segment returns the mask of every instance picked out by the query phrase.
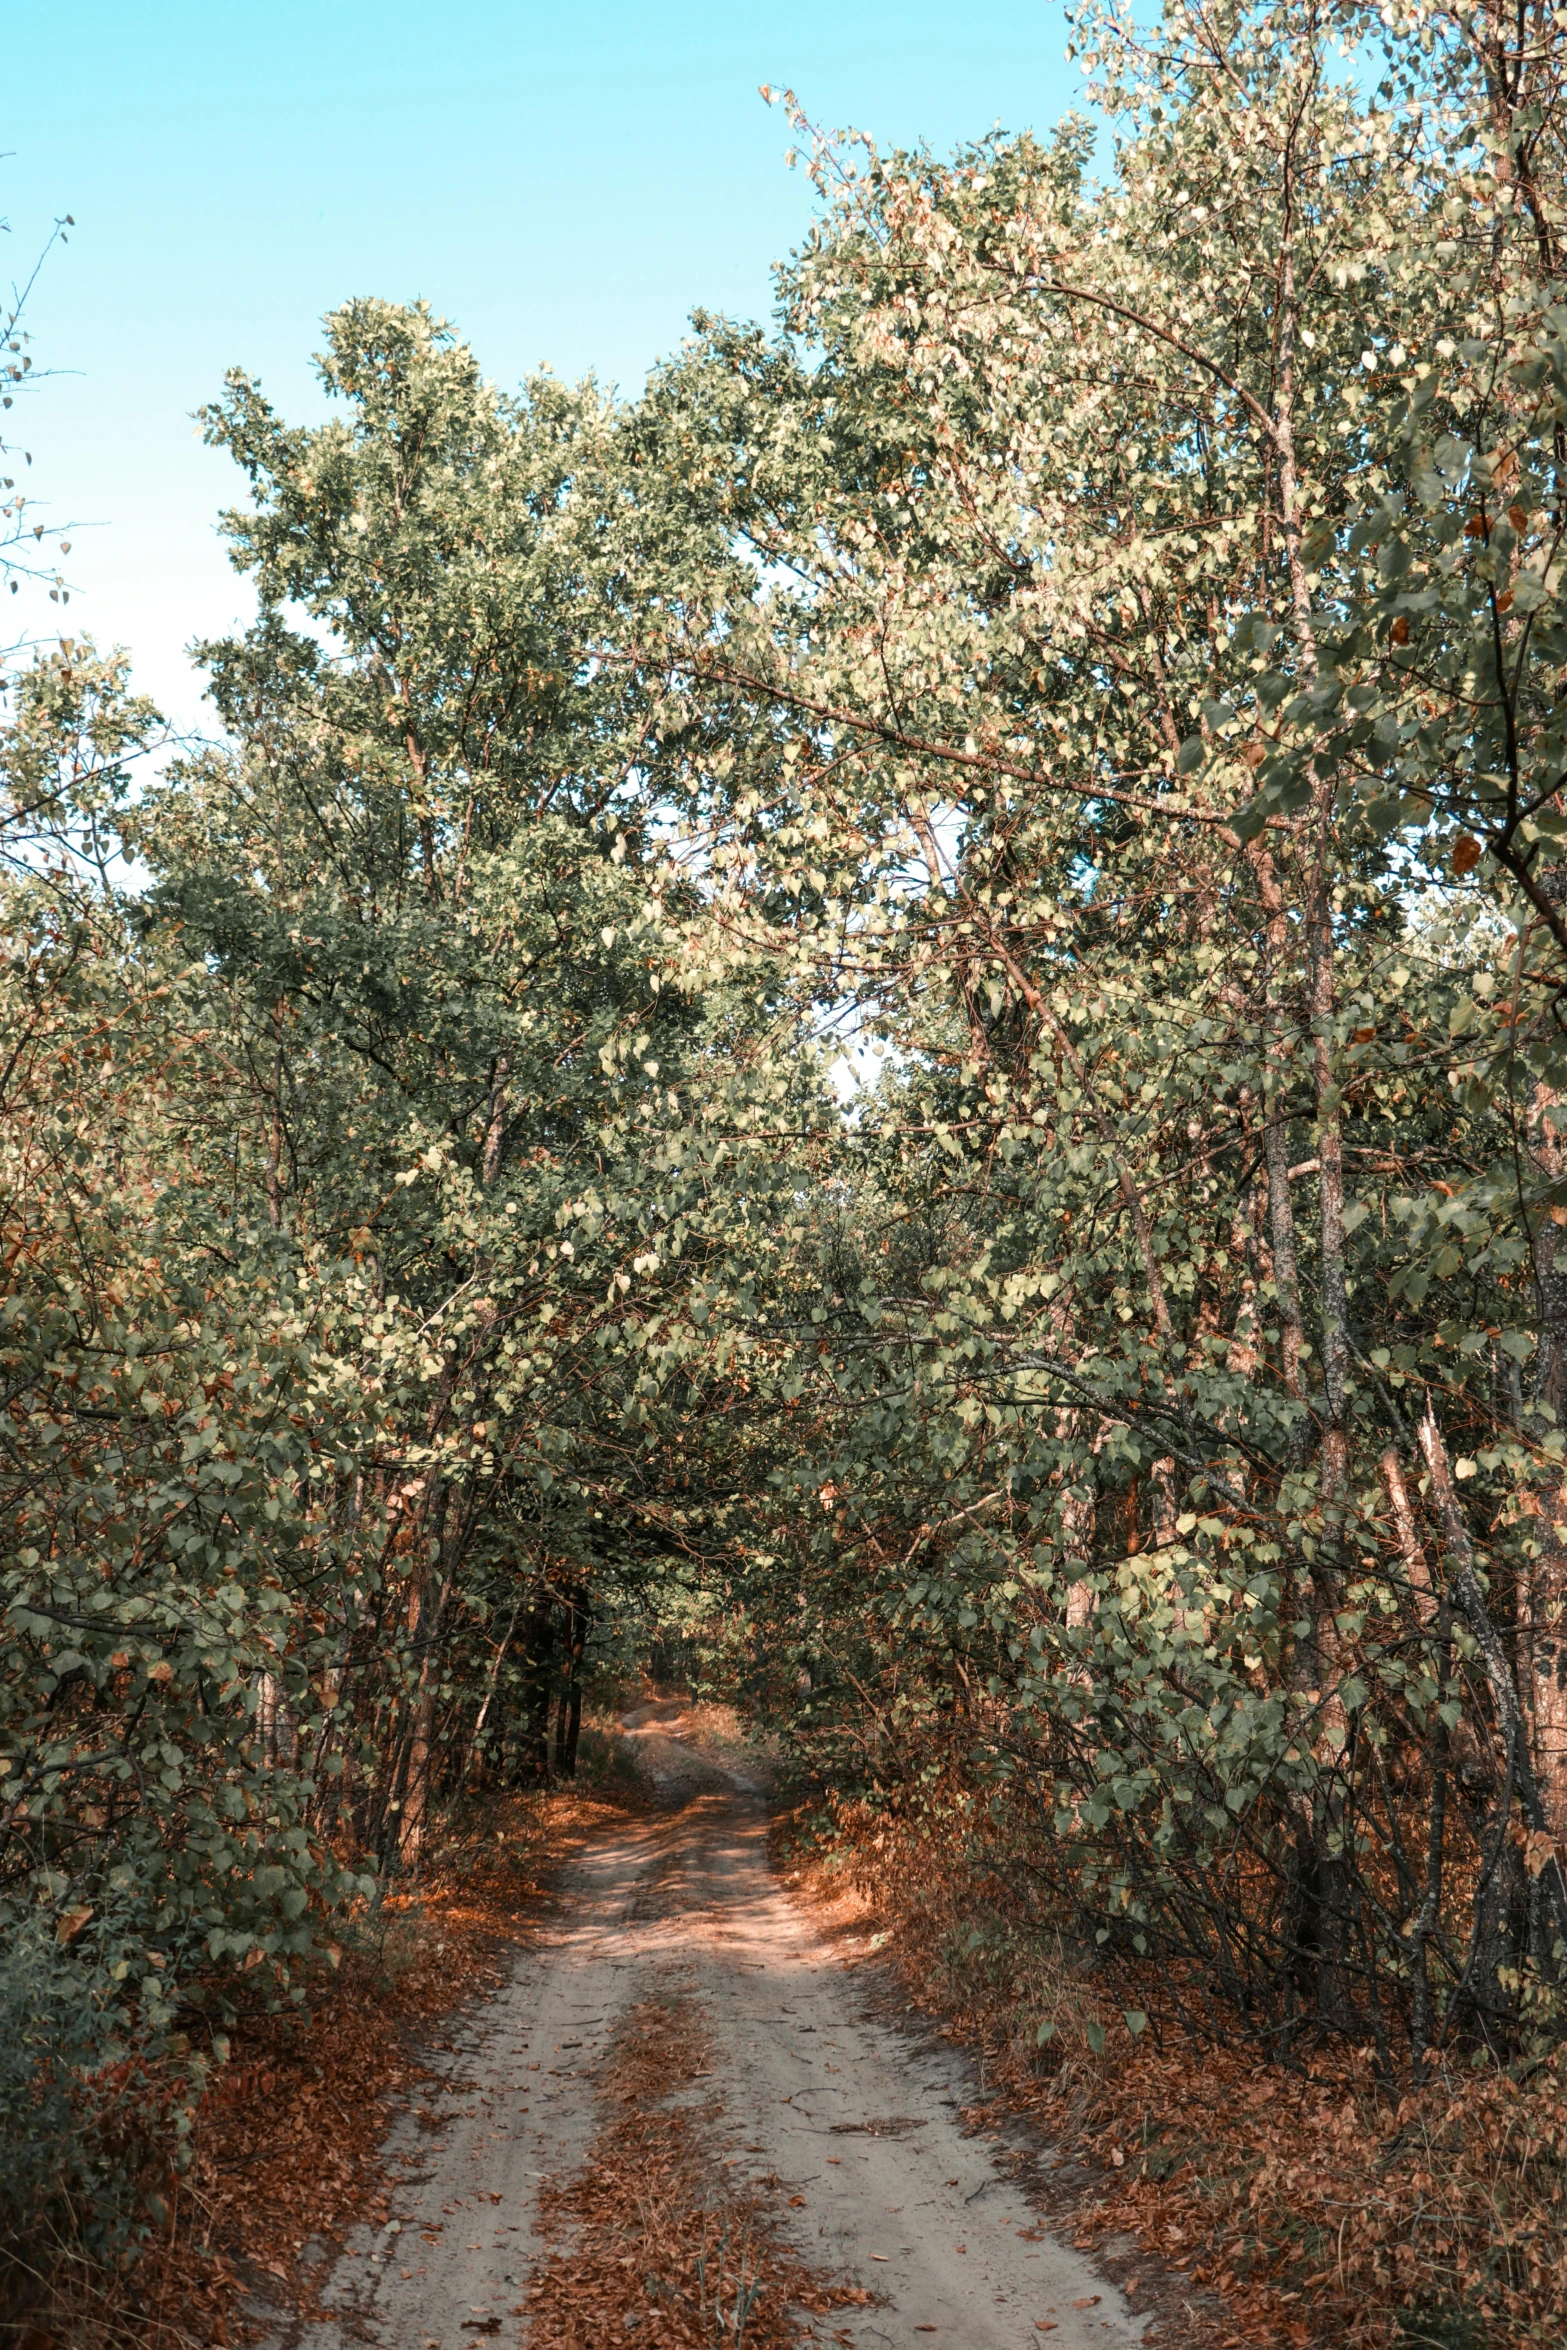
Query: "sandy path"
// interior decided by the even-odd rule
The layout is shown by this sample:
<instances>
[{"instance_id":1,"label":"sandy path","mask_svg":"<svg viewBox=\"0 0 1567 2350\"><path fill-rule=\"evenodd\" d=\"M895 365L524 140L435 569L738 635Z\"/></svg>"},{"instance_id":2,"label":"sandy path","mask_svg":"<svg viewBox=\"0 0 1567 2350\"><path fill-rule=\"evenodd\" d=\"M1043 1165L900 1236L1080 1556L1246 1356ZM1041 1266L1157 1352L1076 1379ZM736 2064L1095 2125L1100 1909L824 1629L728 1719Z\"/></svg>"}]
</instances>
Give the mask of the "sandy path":
<instances>
[{"instance_id":1,"label":"sandy path","mask_svg":"<svg viewBox=\"0 0 1567 2350\"><path fill-rule=\"evenodd\" d=\"M506 1987L460 2023L442 2085L394 2130L385 2149L398 2219L388 2231L359 2233L333 2267L321 2300L332 2317L273 2334L270 2350L459 2350L488 2336L519 2345L526 2337L521 2303L535 2248L530 2221L540 2176L568 2177L581 2165L596 2126L590 2074L619 2015L636 2000L679 1992L698 2002L714 2044L724 2157L744 2174L775 2172L801 2254L816 2269L869 2287L880 2305L816 2321L819 2339L848 2339L865 2350L921 2350L934 2339L958 2350L1099 2350L1140 2341L1143 2324L1087 2259L1045 2234L1025 2197L960 2125L957 2108L972 2093L959 2058L903 2036L866 2013L863 1988L785 1895L766 1865L766 1809L751 1782L656 1722L631 1731L670 1808L580 1858L561 1886L560 1916L516 1962Z\"/></svg>"}]
</instances>

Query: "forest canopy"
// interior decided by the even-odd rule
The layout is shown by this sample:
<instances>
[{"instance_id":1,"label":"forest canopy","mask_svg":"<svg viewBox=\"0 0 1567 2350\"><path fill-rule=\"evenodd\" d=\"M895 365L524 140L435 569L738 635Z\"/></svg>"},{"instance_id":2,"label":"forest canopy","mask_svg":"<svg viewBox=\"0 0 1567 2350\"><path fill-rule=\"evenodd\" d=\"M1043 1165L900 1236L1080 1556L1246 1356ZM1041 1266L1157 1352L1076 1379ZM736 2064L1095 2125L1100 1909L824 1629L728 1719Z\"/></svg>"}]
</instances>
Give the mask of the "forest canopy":
<instances>
[{"instance_id":1,"label":"forest canopy","mask_svg":"<svg viewBox=\"0 0 1567 2350\"><path fill-rule=\"evenodd\" d=\"M1561 30L1550 8L1165 1L1156 23L1114 5L1076 20L1086 108L1049 138L995 135L948 159L798 131L820 202L765 328L707 315L631 401L543 376L506 395L431 309L355 298L325 322L326 423L294 427L236 370L201 419L240 474L228 543L259 599L251 630L199 649L216 716L209 744L171 756L124 660L74 638L12 663L0 751L3 1660L0 1682L0 2115L37 2149L5 2220L68 2186L80 2081L158 2079L178 2139L240 1999L301 1997L340 1917L420 1859L467 1790L572 1770L586 1677L670 1627L703 1674L827 1783L892 1809L978 1804L1010 1857L1021 1916L1070 1936L1126 1993L1154 1980L1191 2027L1279 2055L1342 2038L1391 2086L1459 2048L1509 2060L1560 2035L1567 1946L1567 1163L1567 704L1567 232ZM91 2191L117 2225L108 2155Z\"/></svg>"}]
</instances>

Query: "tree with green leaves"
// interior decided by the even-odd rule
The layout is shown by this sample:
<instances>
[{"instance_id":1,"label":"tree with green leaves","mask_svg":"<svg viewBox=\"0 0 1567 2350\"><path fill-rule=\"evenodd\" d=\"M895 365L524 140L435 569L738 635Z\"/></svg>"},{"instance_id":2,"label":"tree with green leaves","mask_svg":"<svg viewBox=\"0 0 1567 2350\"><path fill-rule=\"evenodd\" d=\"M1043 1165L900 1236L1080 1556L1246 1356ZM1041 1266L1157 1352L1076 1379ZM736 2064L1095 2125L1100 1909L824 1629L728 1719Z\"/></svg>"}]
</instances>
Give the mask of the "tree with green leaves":
<instances>
[{"instance_id":1,"label":"tree with green leaves","mask_svg":"<svg viewBox=\"0 0 1567 2350\"><path fill-rule=\"evenodd\" d=\"M1561 180L1559 47L1551 18L1170 6L1155 28L1090 14L1077 37L1116 147L1101 185L1087 126L935 159L817 149L824 222L786 275L780 341L718 325L649 392L650 462L746 539L765 589L659 640L739 759L707 788L702 855L734 932L886 1056L840 1143L845 1227L792 1267L815 1441L780 1477L826 1612L783 1617L821 1655L865 1643L826 1710L855 1745L934 1720L1055 1824L1062 1891L1130 1965L1158 1954L1193 2000L1219 1981L1264 2030L1511 2036L1523 1982L1554 1983L1566 1930L1567 1749L1561 1739L1556 1160L1561 443L1555 242Z\"/></svg>"}]
</instances>

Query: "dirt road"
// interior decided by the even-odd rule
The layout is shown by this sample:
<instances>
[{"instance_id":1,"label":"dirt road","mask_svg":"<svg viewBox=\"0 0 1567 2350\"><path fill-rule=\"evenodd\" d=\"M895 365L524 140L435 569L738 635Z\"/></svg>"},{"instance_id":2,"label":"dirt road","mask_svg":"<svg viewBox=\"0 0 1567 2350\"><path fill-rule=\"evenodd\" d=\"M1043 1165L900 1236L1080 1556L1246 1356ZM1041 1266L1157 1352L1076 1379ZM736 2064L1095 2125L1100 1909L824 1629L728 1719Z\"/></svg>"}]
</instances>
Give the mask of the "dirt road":
<instances>
[{"instance_id":1,"label":"dirt road","mask_svg":"<svg viewBox=\"0 0 1567 2350\"><path fill-rule=\"evenodd\" d=\"M271 2350L456 2350L486 2337L525 2344L524 2295L539 2246L534 2218L541 2179L563 2180L582 2166L597 2127L593 2077L620 2017L639 2000L678 1998L700 2011L714 2056L701 2093L722 2099L722 2159L735 2175L773 2178L798 2252L817 2272L867 2287L876 2304L815 2319L811 2339L919 2350L934 2339L958 2350L1106 2350L1140 2340L1143 2323L1087 2260L1042 2230L1023 2193L993 2165L984 2142L964 2134L958 2107L971 2093L959 2060L868 2015L864 1988L786 1895L766 1864L766 1805L743 1771L681 1738L678 1724L633 1720L632 1736L668 1807L579 1859L563 1886L559 1918L517 1960L507 1985L460 2024L443 2085L395 2128L386 2150L398 2220L349 2244L325 2283L322 2318L274 2333Z\"/></svg>"}]
</instances>

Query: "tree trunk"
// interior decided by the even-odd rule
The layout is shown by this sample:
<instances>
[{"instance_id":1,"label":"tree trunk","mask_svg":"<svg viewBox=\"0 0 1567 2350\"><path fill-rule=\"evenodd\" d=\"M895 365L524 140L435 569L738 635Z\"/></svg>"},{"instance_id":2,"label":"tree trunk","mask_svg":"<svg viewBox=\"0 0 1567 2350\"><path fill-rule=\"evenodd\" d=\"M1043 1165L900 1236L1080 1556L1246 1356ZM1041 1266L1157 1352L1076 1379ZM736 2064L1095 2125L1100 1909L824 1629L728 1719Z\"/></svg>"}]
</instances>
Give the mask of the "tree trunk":
<instances>
[{"instance_id":1,"label":"tree trunk","mask_svg":"<svg viewBox=\"0 0 1567 2350\"><path fill-rule=\"evenodd\" d=\"M1429 1567L1420 1541L1396 1446L1389 1444L1380 1458L1383 1482L1393 1514L1400 1556L1404 1564L1409 1590L1417 1620L1423 1625L1428 1624L1436 1613L1436 1601Z\"/></svg>"},{"instance_id":2,"label":"tree trunk","mask_svg":"<svg viewBox=\"0 0 1567 2350\"><path fill-rule=\"evenodd\" d=\"M1094 1489L1091 1483L1069 1485L1062 1499L1060 1515L1066 1572L1072 1577L1068 1587L1065 1612L1066 1627L1072 1631L1081 1630L1090 1622L1094 1598L1086 1576L1091 1566L1096 1514ZM1058 1414L1058 1432L1070 1447L1081 1431L1082 1415L1072 1410Z\"/></svg>"},{"instance_id":3,"label":"tree trunk","mask_svg":"<svg viewBox=\"0 0 1567 2350\"><path fill-rule=\"evenodd\" d=\"M523 1714L523 1743L517 1775L524 1784L545 1785L549 1776L549 1732L554 1680L553 1668L556 1637L555 1609L552 1600L544 1599L532 1609L527 1624Z\"/></svg>"},{"instance_id":4,"label":"tree trunk","mask_svg":"<svg viewBox=\"0 0 1567 2350\"><path fill-rule=\"evenodd\" d=\"M1567 1475L1553 1477L1541 1498L1540 1549L1526 1597L1525 1647L1533 1671L1529 1689L1533 1752L1537 1762L1542 1801L1553 1835L1567 1840ZM1560 1421L1567 1395L1567 1252L1561 1249L1562 1229L1551 1211L1530 1226L1540 1326L1526 1433L1537 1443ZM1550 1088L1535 1086L1528 1112L1528 1155L1541 1178L1553 1184L1562 1179L1563 1153L1554 1122L1558 1098Z\"/></svg>"},{"instance_id":5,"label":"tree trunk","mask_svg":"<svg viewBox=\"0 0 1567 2350\"><path fill-rule=\"evenodd\" d=\"M502 1053L496 1060L486 1125L482 1164L482 1179L486 1189L495 1183L502 1165L505 1141L508 1097L509 1059Z\"/></svg>"},{"instance_id":6,"label":"tree trunk","mask_svg":"<svg viewBox=\"0 0 1567 2350\"><path fill-rule=\"evenodd\" d=\"M1567 1882L1534 1769L1523 1712L1505 1650L1492 1621L1478 1577L1472 1541L1456 1496L1444 1442L1430 1400L1418 1434L1449 1559L1448 1587L1455 1607L1475 1639L1491 1692L1504 1764L1499 1801L1487 1838L1488 1866L1477 1901L1475 1952L1493 1976L1500 1964L1516 1964L1521 1936L1518 1930L1518 1882L1511 1814L1514 1795L1539 1861L1537 1881L1550 1924L1539 1938L1545 1963L1555 1973L1552 1945L1567 1942ZM1511 1959L1501 1952L1501 1936L1512 1927Z\"/></svg>"},{"instance_id":7,"label":"tree trunk","mask_svg":"<svg viewBox=\"0 0 1567 2350\"><path fill-rule=\"evenodd\" d=\"M405 1867L418 1867L426 1834L431 1776L434 1764L436 1712L442 1674L442 1632L453 1581L453 1564L448 1558L443 1576L439 1559L424 1571L416 1603L417 1612L412 1631L419 1651L419 1662L398 1853ZM446 1521L451 1496L442 1490L432 1515L441 1532L440 1555L447 1554Z\"/></svg>"},{"instance_id":8,"label":"tree trunk","mask_svg":"<svg viewBox=\"0 0 1567 2350\"><path fill-rule=\"evenodd\" d=\"M1289 1049L1284 1016L1284 993L1291 946L1288 917L1271 858L1260 839L1248 844L1246 854L1257 881L1265 918L1266 953L1264 991L1263 1145L1272 1276L1279 1322L1280 1370L1287 1393L1300 1395L1300 1366L1304 1335L1299 1289L1296 1235L1288 1172L1289 1145L1284 1104L1287 1098Z\"/></svg>"},{"instance_id":9,"label":"tree trunk","mask_svg":"<svg viewBox=\"0 0 1567 2350\"><path fill-rule=\"evenodd\" d=\"M279 1758L278 1733L280 1696L280 1686L275 1676L265 1671L260 1677L258 1692L257 1723L263 1766L269 1769L276 1768Z\"/></svg>"},{"instance_id":10,"label":"tree trunk","mask_svg":"<svg viewBox=\"0 0 1567 2350\"><path fill-rule=\"evenodd\" d=\"M520 1596L514 1606L505 1631L495 1653L488 1676L485 1695L476 1720L469 1744L468 1762L464 1772L466 1778L476 1760L482 1760L482 1740L493 1705L504 1660L516 1631L523 1603Z\"/></svg>"},{"instance_id":11,"label":"tree trunk","mask_svg":"<svg viewBox=\"0 0 1567 2350\"><path fill-rule=\"evenodd\" d=\"M274 1006L272 1016L273 1056L268 1145L264 1174L268 1221L274 1231L281 1229L283 1188L282 1161L284 1139L283 1120L284 1033L285 1005L280 998Z\"/></svg>"},{"instance_id":12,"label":"tree trunk","mask_svg":"<svg viewBox=\"0 0 1567 2350\"><path fill-rule=\"evenodd\" d=\"M556 1729L555 1765L558 1776L570 1778L575 1775L582 1697L581 1676L589 1619L585 1595L579 1584L568 1595L562 1678Z\"/></svg>"}]
</instances>

